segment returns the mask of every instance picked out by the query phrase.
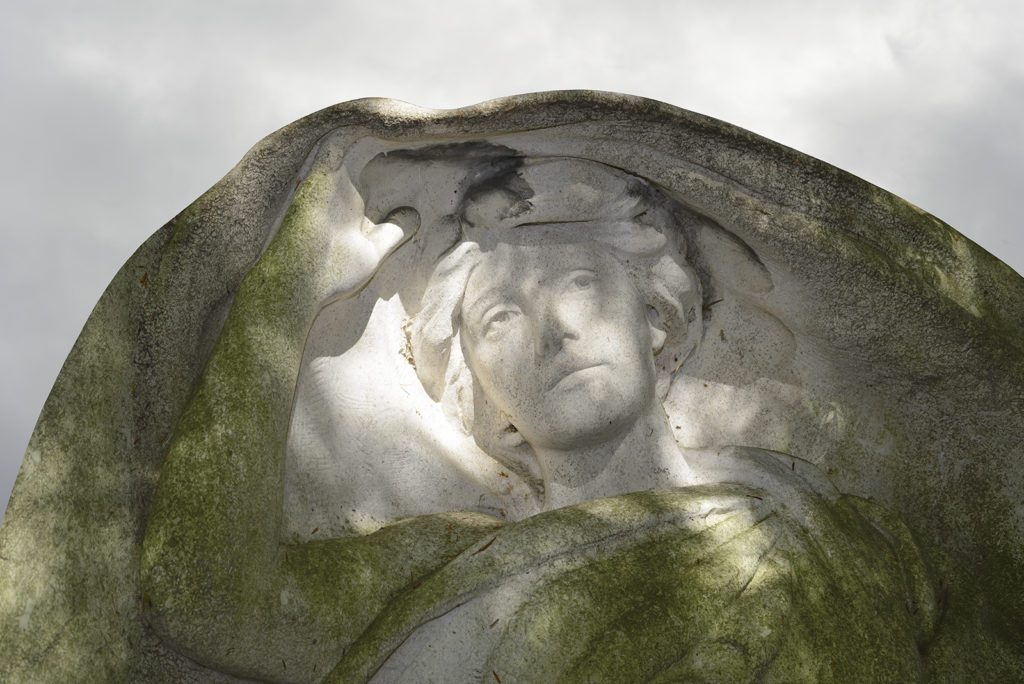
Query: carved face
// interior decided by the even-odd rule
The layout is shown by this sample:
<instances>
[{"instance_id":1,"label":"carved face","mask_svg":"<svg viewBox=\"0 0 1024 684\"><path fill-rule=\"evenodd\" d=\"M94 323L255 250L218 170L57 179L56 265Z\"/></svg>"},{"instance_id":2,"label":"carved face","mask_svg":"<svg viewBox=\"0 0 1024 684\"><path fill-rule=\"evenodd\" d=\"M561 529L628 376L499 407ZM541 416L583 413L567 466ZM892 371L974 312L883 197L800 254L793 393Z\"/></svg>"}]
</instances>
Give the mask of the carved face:
<instances>
[{"instance_id":1,"label":"carved face","mask_svg":"<svg viewBox=\"0 0 1024 684\"><path fill-rule=\"evenodd\" d=\"M482 258L468 281L461 311L461 336L464 354L477 384L532 446L556 449L576 448L607 441L628 428L655 400L655 371L651 341L664 338L662 332L649 326L644 303L621 264L595 243L524 245L499 244Z\"/></svg>"}]
</instances>

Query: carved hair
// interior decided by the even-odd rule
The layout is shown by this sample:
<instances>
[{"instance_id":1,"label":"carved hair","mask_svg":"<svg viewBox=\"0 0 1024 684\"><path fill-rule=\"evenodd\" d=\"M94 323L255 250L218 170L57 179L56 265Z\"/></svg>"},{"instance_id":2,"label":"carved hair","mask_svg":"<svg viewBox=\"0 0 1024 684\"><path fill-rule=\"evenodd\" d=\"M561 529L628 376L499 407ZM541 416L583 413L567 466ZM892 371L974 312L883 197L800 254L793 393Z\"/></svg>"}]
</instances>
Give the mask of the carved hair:
<instances>
[{"instance_id":1,"label":"carved hair","mask_svg":"<svg viewBox=\"0 0 1024 684\"><path fill-rule=\"evenodd\" d=\"M462 233L460 241L438 262L425 291L421 307L410 328L410 341L418 375L428 394L455 414L482 449L524 476L531 473L532 452L506 418L495 409L473 379L461 349L460 335L462 299L471 273L485 253L500 243L517 243L542 230L544 239L556 242L591 242L618 259L647 305L650 322L666 332L666 341L655 357L659 401L666 395L674 373L695 348L702 332L701 287L696 272L688 262L685 229L694 217L646 181L596 162L566 158L530 159L469 189L458 213Z\"/></svg>"}]
</instances>

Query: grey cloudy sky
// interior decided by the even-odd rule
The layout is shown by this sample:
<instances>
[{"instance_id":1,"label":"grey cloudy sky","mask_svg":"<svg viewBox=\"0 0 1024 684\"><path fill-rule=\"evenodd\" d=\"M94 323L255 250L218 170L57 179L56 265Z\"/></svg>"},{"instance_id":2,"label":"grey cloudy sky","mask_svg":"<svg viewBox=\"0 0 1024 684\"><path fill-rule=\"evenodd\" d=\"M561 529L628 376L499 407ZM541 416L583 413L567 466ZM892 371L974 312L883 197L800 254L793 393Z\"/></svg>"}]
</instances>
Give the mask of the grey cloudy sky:
<instances>
[{"instance_id":1,"label":"grey cloudy sky","mask_svg":"<svg viewBox=\"0 0 1024 684\"><path fill-rule=\"evenodd\" d=\"M368 96L394 97L424 106L450 108L514 93L567 88L592 88L646 96L729 121L846 169L934 213L1023 273L1024 241L1017 212L1024 170L1024 7L1020 0L842 2L517 0L438 2L219 2L6 0L0 10L0 201L4 247L0 252L2 389L0 398L0 511L7 499L37 414L62 363L96 300L115 272L145 238L225 174L258 139L299 117L333 103Z\"/></svg>"}]
</instances>

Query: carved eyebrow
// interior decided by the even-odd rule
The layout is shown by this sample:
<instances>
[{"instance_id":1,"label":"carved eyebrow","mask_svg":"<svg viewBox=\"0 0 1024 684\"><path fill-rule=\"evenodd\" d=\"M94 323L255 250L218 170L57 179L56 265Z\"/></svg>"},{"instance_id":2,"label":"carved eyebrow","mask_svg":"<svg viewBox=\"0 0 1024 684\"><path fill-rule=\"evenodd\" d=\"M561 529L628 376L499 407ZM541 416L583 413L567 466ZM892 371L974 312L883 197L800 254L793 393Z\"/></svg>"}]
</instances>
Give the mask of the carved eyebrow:
<instances>
[{"instance_id":1,"label":"carved eyebrow","mask_svg":"<svg viewBox=\"0 0 1024 684\"><path fill-rule=\"evenodd\" d=\"M501 298L501 292L499 288L492 287L486 291L480 296L470 301L468 306L466 306L466 298L463 299L462 316L464 321L468 318L473 321L477 321L494 305L500 302Z\"/></svg>"},{"instance_id":2,"label":"carved eyebrow","mask_svg":"<svg viewBox=\"0 0 1024 684\"><path fill-rule=\"evenodd\" d=\"M567 278L575 274L582 273L589 273L595 275L595 276L599 274L598 270L594 267L588 266L578 266L580 267L573 268L566 271L561 277Z\"/></svg>"}]
</instances>

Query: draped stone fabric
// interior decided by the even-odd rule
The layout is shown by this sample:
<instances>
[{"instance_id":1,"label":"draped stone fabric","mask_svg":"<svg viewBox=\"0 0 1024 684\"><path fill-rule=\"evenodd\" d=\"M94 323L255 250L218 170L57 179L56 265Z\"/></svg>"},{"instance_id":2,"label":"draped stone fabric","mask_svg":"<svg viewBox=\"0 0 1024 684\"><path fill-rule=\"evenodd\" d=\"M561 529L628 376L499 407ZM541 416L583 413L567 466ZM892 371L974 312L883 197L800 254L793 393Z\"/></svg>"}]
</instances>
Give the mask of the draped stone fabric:
<instances>
[{"instance_id":1,"label":"draped stone fabric","mask_svg":"<svg viewBox=\"0 0 1024 684\"><path fill-rule=\"evenodd\" d=\"M482 633L470 676L499 680L616 678L711 679L1013 681L1024 674L1024 279L936 218L849 174L730 125L650 100L577 90L512 97L454 111L427 111L389 100L360 100L319 111L261 140L227 176L146 241L113 279L84 328L39 416L0 533L0 679L7 681L230 681L239 676L288 681L413 676L423 648L445 642L437 620ZM336 132L398 150L451 141L507 146L522 155L591 159L642 177L723 229L697 239L702 268L712 275L704 345L707 352L673 385L665 411L707 419L679 426L680 443L751 446L796 455L770 487L733 476L699 487L622 495L507 523L465 512L427 514L351 539L332 565L320 551L334 544L288 528L280 468L260 501L228 496L249 476L229 469L216 471L219 489L196 478L194 498L177 507L153 499L160 480L188 481L165 456L199 426L196 398L220 397L234 408L247 406L246 384L261 383L288 401L297 383L224 338L279 273L267 271L277 234L319 140ZM302 586L274 585L279 578L317 575L360 589L363 600L330 617L327 642L312 644L289 626L307 623ZM237 566L237 556L180 544L190 531L218 525L208 517L241 510L221 545L249 544L250 566ZM207 584L207 596L182 595L161 560L174 557ZM238 385L211 386L207 361L238 354ZM715 324L715 315L748 322L770 345ZM290 412L252 415L252 420L286 435ZM247 574L268 558L289 572L275 577ZM250 542L267 528L283 530L277 540ZM290 312L296 290L270 304ZM715 271L715 264L743 262L756 268ZM500 608L497 624L480 626L480 617ZM284 457L285 440L270 445Z\"/></svg>"},{"instance_id":2,"label":"draped stone fabric","mask_svg":"<svg viewBox=\"0 0 1024 684\"><path fill-rule=\"evenodd\" d=\"M770 474L770 489L734 483L635 493L544 513L490 533L394 601L352 646L327 680L399 682L440 681L916 681L926 675L923 653L933 636L937 607L933 590L908 531L867 501L838 495L811 466L780 455L778 462L765 452L732 450L715 456L742 471Z\"/></svg>"}]
</instances>

